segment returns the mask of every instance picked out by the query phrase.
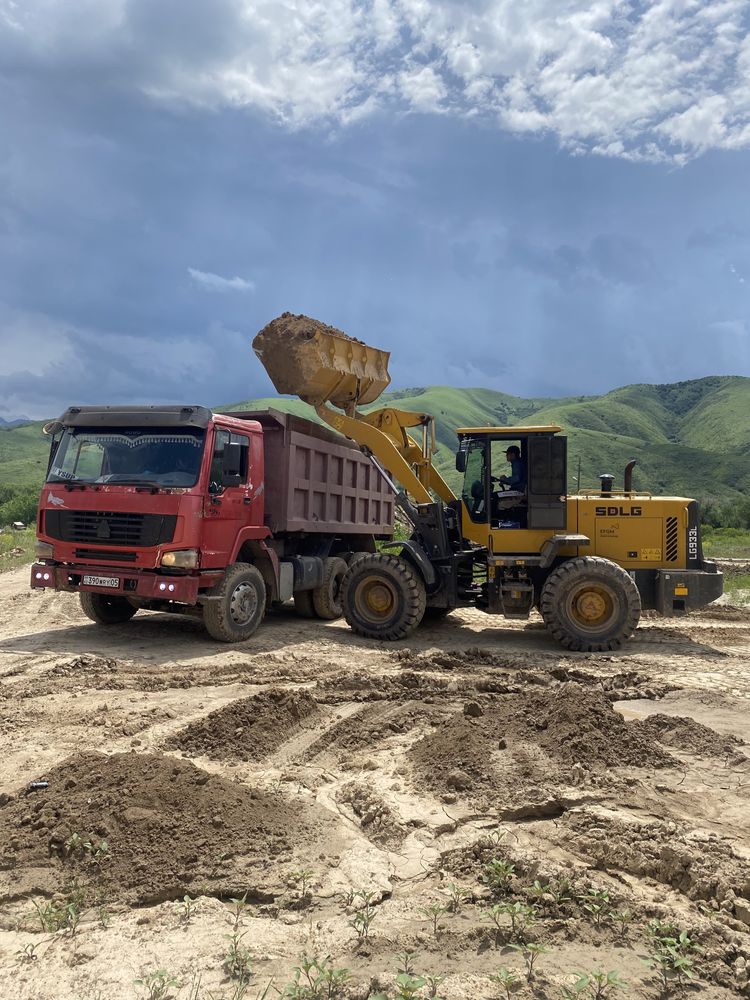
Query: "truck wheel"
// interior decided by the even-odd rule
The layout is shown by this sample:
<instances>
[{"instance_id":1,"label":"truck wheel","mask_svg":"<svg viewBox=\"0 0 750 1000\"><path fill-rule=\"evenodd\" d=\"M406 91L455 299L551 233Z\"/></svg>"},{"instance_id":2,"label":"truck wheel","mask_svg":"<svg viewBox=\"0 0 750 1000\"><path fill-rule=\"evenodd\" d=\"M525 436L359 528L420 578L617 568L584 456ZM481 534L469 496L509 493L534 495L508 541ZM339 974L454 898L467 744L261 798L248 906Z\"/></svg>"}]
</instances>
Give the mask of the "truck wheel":
<instances>
[{"instance_id":1,"label":"truck wheel","mask_svg":"<svg viewBox=\"0 0 750 1000\"><path fill-rule=\"evenodd\" d=\"M295 610L300 617L307 618L312 618L316 617L315 609L313 603L312 589L311 590L299 591L293 593Z\"/></svg>"},{"instance_id":2,"label":"truck wheel","mask_svg":"<svg viewBox=\"0 0 750 1000\"><path fill-rule=\"evenodd\" d=\"M632 635L639 622L641 607L640 595L634 582L627 572L615 563L600 557L579 557L564 562L553 571L547 579L541 592L540 609L546 625L556 639L569 650L590 652L603 651L617 648Z\"/></svg>"},{"instance_id":3,"label":"truck wheel","mask_svg":"<svg viewBox=\"0 0 750 1000\"><path fill-rule=\"evenodd\" d=\"M128 621L135 615L137 608L125 598L90 592L82 591L79 595L82 610L87 617L98 624L107 625L119 624Z\"/></svg>"},{"instance_id":4,"label":"truck wheel","mask_svg":"<svg viewBox=\"0 0 750 1000\"><path fill-rule=\"evenodd\" d=\"M240 642L251 637L258 627L264 615L266 607L266 589L263 577L256 567L245 563L236 563L228 568L222 580L211 592L211 597L216 598L205 603L203 614L204 625L211 637L221 642Z\"/></svg>"},{"instance_id":5,"label":"truck wheel","mask_svg":"<svg viewBox=\"0 0 750 1000\"><path fill-rule=\"evenodd\" d=\"M333 557L324 559L322 583L312 591L312 599L315 612L319 618L326 620L334 620L340 618L343 612L341 597L341 584L349 568L343 559Z\"/></svg>"},{"instance_id":6,"label":"truck wheel","mask_svg":"<svg viewBox=\"0 0 750 1000\"><path fill-rule=\"evenodd\" d=\"M342 556L347 563L349 568L353 567L355 563L372 554L372 553L363 550L359 550Z\"/></svg>"},{"instance_id":7,"label":"truck wheel","mask_svg":"<svg viewBox=\"0 0 750 1000\"><path fill-rule=\"evenodd\" d=\"M424 583L412 567L401 558L391 555L374 554L359 560L350 568L343 581L341 590L344 616L353 631L362 636L384 640L394 640L404 638L412 633L424 615L426 600Z\"/></svg>"}]
</instances>

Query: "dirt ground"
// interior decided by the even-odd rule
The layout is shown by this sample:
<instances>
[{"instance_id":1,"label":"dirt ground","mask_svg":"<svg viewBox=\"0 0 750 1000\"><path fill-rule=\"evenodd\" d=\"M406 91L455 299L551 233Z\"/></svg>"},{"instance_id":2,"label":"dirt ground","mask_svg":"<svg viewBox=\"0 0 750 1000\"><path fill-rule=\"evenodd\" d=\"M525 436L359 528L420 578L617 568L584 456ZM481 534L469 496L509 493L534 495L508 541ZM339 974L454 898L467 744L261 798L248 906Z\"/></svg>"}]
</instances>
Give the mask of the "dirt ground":
<instances>
[{"instance_id":1,"label":"dirt ground","mask_svg":"<svg viewBox=\"0 0 750 1000\"><path fill-rule=\"evenodd\" d=\"M137 997L228 998L277 996L306 955L352 974L341 991L289 995L364 999L382 991L392 998L404 955L416 975L446 977L431 995L429 982L415 996L484 1000L507 995L490 977L504 965L520 976L517 998L561 997L580 972L617 970L637 998L684 994L672 978L665 994L645 960L651 951L648 921L659 920L689 934L696 979L683 992L713 999L750 994L750 609L716 606L683 620L645 619L625 650L607 655L566 653L551 640L540 621L506 623L475 612L455 613L439 625L425 625L408 641L384 645L354 637L345 625L296 618L292 607L270 615L252 641L240 646L218 646L190 619L141 612L126 625L100 629L82 616L74 596L28 590L26 569L0 574L0 997L33 1000L117 1000ZM530 983L520 974L535 945L542 945ZM253 975L243 994L242 969L251 964Z\"/></svg>"}]
</instances>

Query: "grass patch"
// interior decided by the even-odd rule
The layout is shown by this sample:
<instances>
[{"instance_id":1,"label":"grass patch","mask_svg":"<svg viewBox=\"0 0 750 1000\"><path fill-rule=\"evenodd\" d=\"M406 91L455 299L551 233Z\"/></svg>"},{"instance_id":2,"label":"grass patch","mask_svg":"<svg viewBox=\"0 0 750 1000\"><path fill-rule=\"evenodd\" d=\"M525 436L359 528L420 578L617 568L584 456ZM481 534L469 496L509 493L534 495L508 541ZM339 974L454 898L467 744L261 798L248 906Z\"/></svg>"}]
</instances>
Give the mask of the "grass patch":
<instances>
[{"instance_id":1,"label":"grass patch","mask_svg":"<svg viewBox=\"0 0 750 1000\"><path fill-rule=\"evenodd\" d=\"M739 606L750 606L750 573L736 573L728 572L724 574L724 592L728 596L730 603Z\"/></svg>"},{"instance_id":2,"label":"grass patch","mask_svg":"<svg viewBox=\"0 0 750 1000\"><path fill-rule=\"evenodd\" d=\"M714 528L707 526L702 527L702 538L704 554L710 558L750 558L750 530L735 528Z\"/></svg>"},{"instance_id":3,"label":"grass patch","mask_svg":"<svg viewBox=\"0 0 750 1000\"><path fill-rule=\"evenodd\" d=\"M34 559L34 545L36 534L34 527L29 527L21 531L5 530L0 534L0 572L14 569L31 563Z\"/></svg>"}]
</instances>

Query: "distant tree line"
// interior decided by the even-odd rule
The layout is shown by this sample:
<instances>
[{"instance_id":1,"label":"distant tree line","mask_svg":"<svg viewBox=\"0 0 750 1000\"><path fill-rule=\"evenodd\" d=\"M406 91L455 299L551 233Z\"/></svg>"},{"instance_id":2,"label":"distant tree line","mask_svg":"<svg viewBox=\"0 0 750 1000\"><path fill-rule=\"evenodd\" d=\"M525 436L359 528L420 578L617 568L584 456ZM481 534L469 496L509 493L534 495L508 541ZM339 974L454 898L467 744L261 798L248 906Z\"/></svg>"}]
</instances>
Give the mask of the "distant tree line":
<instances>
[{"instance_id":1,"label":"distant tree line","mask_svg":"<svg viewBox=\"0 0 750 1000\"><path fill-rule=\"evenodd\" d=\"M711 527L720 527L744 529L750 529L750 497L740 497L729 500L718 500L714 499L703 501L701 505L701 517L702 523Z\"/></svg>"},{"instance_id":2,"label":"distant tree line","mask_svg":"<svg viewBox=\"0 0 750 1000\"><path fill-rule=\"evenodd\" d=\"M9 525L16 521L20 521L27 525L35 523L40 491L38 487L28 486L0 485L0 527Z\"/></svg>"}]
</instances>

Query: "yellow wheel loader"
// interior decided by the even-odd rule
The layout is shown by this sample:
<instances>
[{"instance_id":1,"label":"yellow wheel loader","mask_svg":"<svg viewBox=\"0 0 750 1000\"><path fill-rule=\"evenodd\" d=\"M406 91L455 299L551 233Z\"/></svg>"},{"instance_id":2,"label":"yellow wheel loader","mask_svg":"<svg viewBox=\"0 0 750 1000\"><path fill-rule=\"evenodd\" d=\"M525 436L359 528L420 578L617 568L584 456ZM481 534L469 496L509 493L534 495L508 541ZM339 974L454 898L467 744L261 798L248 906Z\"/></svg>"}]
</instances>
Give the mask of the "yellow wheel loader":
<instances>
[{"instance_id":1,"label":"yellow wheel loader","mask_svg":"<svg viewBox=\"0 0 750 1000\"><path fill-rule=\"evenodd\" d=\"M286 313L266 326L254 339L253 347L279 393L296 395L311 405L322 420L360 445L395 491L398 504L414 529L408 541L387 543L395 554L383 552L353 560L340 586L344 615L351 628L360 635L387 640L405 639L425 617L438 618L458 607L473 607L508 618L524 619L537 607L554 638L573 651L603 651L617 648L634 633L643 609L654 609L664 616L680 615L714 601L723 591L723 575L702 555L698 503L688 498L655 496L632 488L632 461L626 468L622 488L615 488L613 476L601 476L599 488L567 494L567 441L559 426L459 427L456 469L464 475L461 496L455 495L433 464L434 417L387 407L362 414L357 407L375 402L389 384L388 355L312 319Z\"/></svg>"}]
</instances>

